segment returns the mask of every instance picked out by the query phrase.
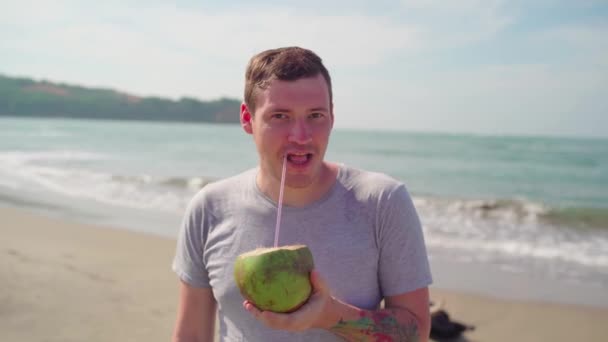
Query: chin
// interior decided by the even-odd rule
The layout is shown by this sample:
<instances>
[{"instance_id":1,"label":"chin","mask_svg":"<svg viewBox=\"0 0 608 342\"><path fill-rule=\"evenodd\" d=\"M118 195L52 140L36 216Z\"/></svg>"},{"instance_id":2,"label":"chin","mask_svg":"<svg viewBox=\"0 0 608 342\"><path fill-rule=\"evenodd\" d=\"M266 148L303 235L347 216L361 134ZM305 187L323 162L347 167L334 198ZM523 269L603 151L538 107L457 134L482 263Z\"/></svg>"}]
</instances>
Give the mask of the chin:
<instances>
[{"instance_id":1,"label":"chin","mask_svg":"<svg viewBox=\"0 0 608 342\"><path fill-rule=\"evenodd\" d=\"M309 176L305 175L288 175L285 184L288 187L296 189L301 189L309 187L313 184L313 178Z\"/></svg>"}]
</instances>

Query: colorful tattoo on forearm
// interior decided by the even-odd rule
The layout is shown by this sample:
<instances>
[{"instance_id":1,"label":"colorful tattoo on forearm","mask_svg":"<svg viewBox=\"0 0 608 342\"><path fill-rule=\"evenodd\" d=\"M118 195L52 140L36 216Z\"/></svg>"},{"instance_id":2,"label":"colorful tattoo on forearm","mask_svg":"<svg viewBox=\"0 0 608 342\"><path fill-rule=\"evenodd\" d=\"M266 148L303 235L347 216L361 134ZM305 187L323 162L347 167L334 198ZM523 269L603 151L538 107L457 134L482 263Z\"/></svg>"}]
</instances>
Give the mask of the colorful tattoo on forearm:
<instances>
[{"instance_id":1,"label":"colorful tattoo on forearm","mask_svg":"<svg viewBox=\"0 0 608 342\"><path fill-rule=\"evenodd\" d=\"M335 326L330 329L333 333L344 338L348 341L367 342L411 342L419 340L417 325L413 322L404 324L397 321L395 317L395 313L389 310L371 311L367 311L361 310L359 319L355 321L345 321L341 319Z\"/></svg>"}]
</instances>

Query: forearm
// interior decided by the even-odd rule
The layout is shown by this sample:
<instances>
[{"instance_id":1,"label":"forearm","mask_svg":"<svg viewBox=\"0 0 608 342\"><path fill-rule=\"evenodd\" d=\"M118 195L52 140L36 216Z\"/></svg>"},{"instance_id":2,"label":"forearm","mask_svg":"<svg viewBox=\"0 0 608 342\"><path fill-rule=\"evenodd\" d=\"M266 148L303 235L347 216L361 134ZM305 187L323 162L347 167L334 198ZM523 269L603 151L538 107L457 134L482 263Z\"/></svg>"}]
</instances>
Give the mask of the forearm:
<instances>
[{"instance_id":1,"label":"forearm","mask_svg":"<svg viewBox=\"0 0 608 342\"><path fill-rule=\"evenodd\" d=\"M211 313L206 317L196 317L189 320L184 320L183 317L178 317L175 328L172 335L171 342L203 342L214 341L215 330L215 314L211 315Z\"/></svg>"},{"instance_id":2,"label":"forearm","mask_svg":"<svg viewBox=\"0 0 608 342\"><path fill-rule=\"evenodd\" d=\"M171 342L206 342L214 340L214 329L210 329L212 330L196 334L192 334L182 333L176 332L172 337Z\"/></svg>"},{"instance_id":3,"label":"forearm","mask_svg":"<svg viewBox=\"0 0 608 342\"><path fill-rule=\"evenodd\" d=\"M209 341L211 340L206 340L201 338L193 337L173 337L171 341L172 342L198 342Z\"/></svg>"},{"instance_id":4,"label":"forearm","mask_svg":"<svg viewBox=\"0 0 608 342\"><path fill-rule=\"evenodd\" d=\"M428 337L428 330L426 321L419 319L411 312L404 308L390 308L372 311L370 310L363 310L334 299L332 305L330 306L327 324L329 331L349 341L402 341L407 342L414 341L418 342L427 341Z\"/></svg>"}]
</instances>

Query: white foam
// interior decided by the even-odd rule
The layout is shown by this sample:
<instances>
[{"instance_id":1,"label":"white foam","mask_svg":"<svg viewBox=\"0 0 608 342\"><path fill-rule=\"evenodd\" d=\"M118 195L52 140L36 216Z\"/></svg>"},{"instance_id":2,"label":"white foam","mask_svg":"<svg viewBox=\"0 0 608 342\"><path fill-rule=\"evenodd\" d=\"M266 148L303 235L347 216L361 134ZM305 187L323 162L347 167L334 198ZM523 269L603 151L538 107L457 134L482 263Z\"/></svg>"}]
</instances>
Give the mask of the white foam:
<instances>
[{"instance_id":1,"label":"white foam","mask_svg":"<svg viewBox=\"0 0 608 342\"><path fill-rule=\"evenodd\" d=\"M23 187L33 190L37 187L42 187L50 191L76 198L88 199L110 204L133 208L158 210L181 214L194 190L187 189L181 190L168 190L161 187L155 187L151 176L147 175L116 177L110 174L81 168L62 166L66 163L53 163L47 166L45 162L52 161L97 160L105 157L99 154L77 151L66 151L6 152L0 153L0 173L5 184L14 190Z\"/></svg>"},{"instance_id":2,"label":"white foam","mask_svg":"<svg viewBox=\"0 0 608 342\"><path fill-rule=\"evenodd\" d=\"M544 226L539 217L548 210L541 204L523 200L475 200L415 197L414 201L424 226L426 241L430 247L456 249L465 252L462 257L478 260L490 260L495 257L531 258L537 260L564 261L592 267L608 267L608 233L596 231L588 234ZM102 154L76 150L50 151L18 151L0 152L0 185L16 190L22 187L36 192L41 188L78 199L86 199L125 207L181 214L194 193L210 180L201 177L183 178L176 177L158 178L148 174L119 175L88 169L77 161L98 161L111 158Z\"/></svg>"},{"instance_id":3,"label":"white foam","mask_svg":"<svg viewBox=\"0 0 608 342\"><path fill-rule=\"evenodd\" d=\"M538 243L538 241L512 240L494 240L461 238L452 236L448 237L437 236L431 233L425 237L428 246L461 250L472 253L476 259L483 258L488 258L488 255L495 254L507 257L528 258L551 261L562 261L575 263L586 266L601 268L608 267L608 253L598 254L594 253L596 249L608 251L608 241L584 242L585 241L575 242L562 242L559 244L550 244Z\"/></svg>"},{"instance_id":4,"label":"white foam","mask_svg":"<svg viewBox=\"0 0 608 342\"><path fill-rule=\"evenodd\" d=\"M459 250L478 261L485 261L495 259L510 259L543 260L557 265L561 262L571 263L594 268L608 268L608 231L598 230L587 231L552 227L540 218L550 210L545 205L522 199L508 200L473 200L423 197L415 197L414 201L424 226L426 243L433 248L446 248Z\"/></svg>"}]
</instances>

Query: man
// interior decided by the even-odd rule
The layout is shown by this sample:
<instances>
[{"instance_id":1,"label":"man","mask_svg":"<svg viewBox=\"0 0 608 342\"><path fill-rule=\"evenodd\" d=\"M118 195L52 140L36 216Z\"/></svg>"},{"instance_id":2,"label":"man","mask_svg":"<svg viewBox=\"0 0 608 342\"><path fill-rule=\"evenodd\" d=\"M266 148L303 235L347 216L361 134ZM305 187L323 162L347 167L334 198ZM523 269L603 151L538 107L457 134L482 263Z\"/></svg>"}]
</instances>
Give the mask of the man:
<instances>
[{"instance_id":1,"label":"man","mask_svg":"<svg viewBox=\"0 0 608 342\"><path fill-rule=\"evenodd\" d=\"M427 341L430 328L428 286L431 278L420 222L410 197L404 185L387 176L325 161L324 156L334 121L331 79L320 58L311 51L296 47L265 51L253 57L247 66L244 102L241 106L240 121L245 132L252 135L259 155L259 167L207 186L196 195L188 207L179 236L173 268L181 280L177 319L173 341L212 341L217 308L221 341ZM311 275L313 294L306 304L293 313L283 314L261 311L241 296L233 278L233 264L238 255L261 246L272 246L282 172L283 161L287 162L279 245L306 244L312 252L316 268ZM386 309L379 309L382 299Z\"/></svg>"}]
</instances>

